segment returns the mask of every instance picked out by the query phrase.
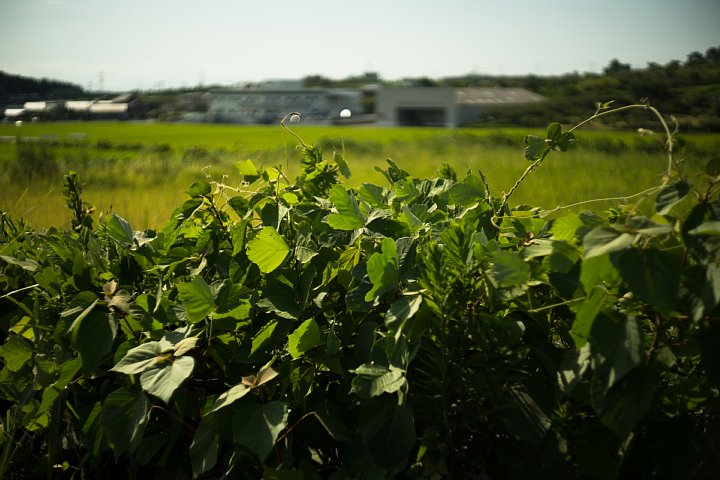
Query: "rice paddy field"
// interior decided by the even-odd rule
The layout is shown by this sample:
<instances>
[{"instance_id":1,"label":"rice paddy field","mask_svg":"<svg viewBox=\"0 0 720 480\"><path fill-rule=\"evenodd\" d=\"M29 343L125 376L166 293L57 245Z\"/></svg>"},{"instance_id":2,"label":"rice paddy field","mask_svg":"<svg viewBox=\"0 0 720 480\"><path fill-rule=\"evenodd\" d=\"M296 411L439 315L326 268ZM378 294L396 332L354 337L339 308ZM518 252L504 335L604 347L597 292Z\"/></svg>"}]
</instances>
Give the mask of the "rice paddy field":
<instances>
[{"instance_id":1,"label":"rice paddy field","mask_svg":"<svg viewBox=\"0 0 720 480\"><path fill-rule=\"evenodd\" d=\"M196 180L221 180L232 186L242 180L234 164L249 159L259 167L279 167L292 179L300 173L298 140L280 126L256 126L114 122L51 122L30 124L0 124L0 210L15 219L24 218L35 228L69 227L70 215L62 196L63 176L70 170L78 171L83 187L83 199L94 206L98 216L114 211L129 221L134 229L160 228L168 221L173 210L187 198L184 192ZM385 168L388 157L415 177L435 177L445 162L462 177L466 172L483 171L495 196L510 189L530 163L523 156L523 137L528 134L543 135L544 131L518 128L486 129L450 129L362 126L327 126L289 125L306 143L321 146L328 160L335 151L343 153L352 173L346 184L354 187L366 182L384 185L388 182L374 167ZM511 198L510 205L524 203L549 209L589 199L628 196L656 185L667 167L667 158L658 142L634 132L598 130L577 130L577 142L567 153L553 152L543 164L524 181ZM720 134L683 134L676 158L683 161L683 172L692 177L702 171L706 162L720 151ZM582 206L600 211L619 202L615 200Z\"/></svg>"}]
</instances>

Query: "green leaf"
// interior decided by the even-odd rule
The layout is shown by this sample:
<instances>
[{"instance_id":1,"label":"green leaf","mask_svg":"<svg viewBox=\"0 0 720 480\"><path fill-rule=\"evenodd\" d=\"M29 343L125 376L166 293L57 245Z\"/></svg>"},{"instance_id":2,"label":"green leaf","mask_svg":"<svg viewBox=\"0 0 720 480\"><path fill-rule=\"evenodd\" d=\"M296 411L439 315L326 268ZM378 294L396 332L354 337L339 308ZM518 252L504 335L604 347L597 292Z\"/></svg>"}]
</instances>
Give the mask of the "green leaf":
<instances>
[{"instance_id":1,"label":"green leaf","mask_svg":"<svg viewBox=\"0 0 720 480\"><path fill-rule=\"evenodd\" d=\"M393 365L387 366L370 363L365 363L354 370L355 376L352 381L351 393L353 393L364 399L378 396L384 393L393 393L398 391L406 382L404 371Z\"/></svg>"},{"instance_id":2,"label":"green leaf","mask_svg":"<svg viewBox=\"0 0 720 480\"><path fill-rule=\"evenodd\" d=\"M153 341L138 346L129 350L122 360L115 365L111 370L112 371L128 374L135 374L140 373L146 370L155 362L163 358L164 349L159 342Z\"/></svg>"},{"instance_id":3,"label":"green leaf","mask_svg":"<svg viewBox=\"0 0 720 480\"><path fill-rule=\"evenodd\" d=\"M559 240L563 240L572 243L579 238L577 231L585 225L581 218L576 214L568 214L554 220L553 221L551 229L554 239Z\"/></svg>"},{"instance_id":4,"label":"green leaf","mask_svg":"<svg viewBox=\"0 0 720 480\"><path fill-rule=\"evenodd\" d=\"M89 376L95 371L104 356L111 351L116 333L116 326L115 322L108 314L100 312L92 312L83 318L73 333L73 344L77 349L81 358L84 375Z\"/></svg>"},{"instance_id":5,"label":"green leaf","mask_svg":"<svg viewBox=\"0 0 720 480\"><path fill-rule=\"evenodd\" d=\"M216 432L215 426L213 421L207 417L203 417L198 427L193 436L192 442L189 449L189 453L194 479L213 468L217 462L217 458L219 447L219 436Z\"/></svg>"},{"instance_id":6,"label":"green leaf","mask_svg":"<svg viewBox=\"0 0 720 480\"><path fill-rule=\"evenodd\" d=\"M635 236L627 233L622 233L608 227L600 227L592 230L585 235L583 239L583 246L585 250L585 259L604 254L629 249L634 241Z\"/></svg>"},{"instance_id":7,"label":"green leaf","mask_svg":"<svg viewBox=\"0 0 720 480\"><path fill-rule=\"evenodd\" d=\"M620 317L603 311L593 323L590 338L592 358L592 367L595 373L601 380L607 389L611 388L614 384L620 380L630 371L643 362L643 338L638 320L634 317Z\"/></svg>"},{"instance_id":8,"label":"green leaf","mask_svg":"<svg viewBox=\"0 0 720 480\"><path fill-rule=\"evenodd\" d=\"M590 292L583 302L577 313L570 333L575 343L577 349L582 348L588 341L593 324L596 318L602 309L606 300L609 295L606 289L599 287L595 287Z\"/></svg>"},{"instance_id":9,"label":"green leaf","mask_svg":"<svg viewBox=\"0 0 720 480\"><path fill-rule=\"evenodd\" d=\"M210 183L199 181L201 182L194 182L186 192L190 197L195 198L208 195L211 193L212 189Z\"/></svg>"},{"instance_id":10,"label":"green leaf","mask_svg":"<svg viewBox=\"0 0 720 480\"><path fill-rule=\"evenodd\" d=\"M711 235L713 236L720 235L720 221L715 220L711 221L704 222L698 226L688 231L689 234L694 235Z\"/></svg>"},{"instance_id":11,"label":"green leaf","mask_svg":"<svg viewBox=\"0 0 720 480\"><path fill-rule=\"evenodd\" d=\"M345 424L343 416L343 411L334 403L330 400L324 399L318 407L314 410L314 415L332 438L339 442L343 442L352 441L353 433Z\"/></svg>"},{"instance_id":12,"label":"green leaf","mask_svg":"<svg viewBox=\"0 0 720 480\"><path fill-rule=\"evenodd\" d=\"M392 287L393 287L398 278L398 259L397 248L395 242L392 238L387 237L383 240L382 247L382 252L376 252L368 259L367 266L367 273L373 288L365 294L364 301L370 301Z\"/></svg>"},{"instance_id":13,"label":"green leaf","mask_svg":"<svg viewBox=\"0 0 720 480\"><path fill-rule=\"evenodd\" d=\"M608 290L614 290L620 283L620 274L610 258L610 254L605 254L585 259L581 264L580 280L583 286L585 293L589 295L596 286L602 285Z\"/></svg>"},{"instance_id":14,"label":"green leaf","mask_svg":"<svg viewBox=\"0 0 720 480\"><path fill-rule=\"evenodd\" d=\"M182 304L185 308L188 321L192 323L197 323L203 320L210 315L215 307L215 299L212 290L202 277L196 275L191 282L177 284L178 295Z\"/></svg>"},{"instance_id":15,"label":"green leaf","mask_svg":"<svg viewBox=\"0 0 720 480\"><path fill-rule=\"evenodd\" d=\"M256 168L254 164L251 160L246 160L234 163L239 173L243 176L243 180L247 182L251 183L260 178L260 175Z\"/></svg>"},{"instance_id":16,"label":"green leaf","mask_svg":"<svg viewBox=\"0 0 720 480\"><path fill-rule=\"evenodd\" d=\"M111 238L121 245L128 247L133 245L134 237L133 231L129 223L124 219L115 213L113 213L105 223L106 231Z\"/></svg>"},{"instance_id":17,"label":"green leaf","mask_svg":"<svg viewBox=\"0 0 720 480\"><path fill-rule=\"evenodd\" d=\"M716 155L707 162L705 166L705 173L713 177L717 177L720 173L720 156Z\"/></svg>"},{"instance_id":18,"label":"green leaf","mask_svg":"<svg viewBox=\"0 0 720 480\"><path fill-rule=\"evenodd\" d=\"M561 124L557 122L553 122L548 125L546 134L546 138L555 142L559 141L561 137L562 133L562 128Z\"/></svg>"},{"instance_id":19,"label":"green leaf","mask_svg":"<svg viewBox=\"0 0 720 480\"><path fill-rule=\"evenodd\" d=\"M469 207L478 203L485 201L485 197L486 193L484 184L479 176L474 174L467 175L463 181L452 186L448 191L450 202L465 207Z\"/></svg>"},{"instance_id":20,"label":"green leaf","mask_svg":"<svg viewBox=\"0 0 720 480\"><path fill-rule=\"evenodd\" d=\"M274 227L266 226L247 244L246 251L248 258L260 268L261 272L268 273L276 269L283 263L289 252L290 248Z\"/></svg>"},{"instance_id":21,"label":"green leaf","mask_svg":"<svg viewBox=\"0 0 720 480\"><path fill-rule=\"evenodd\" d=\"M684 181L680 181L667 186L659 192L656 198L656 209L659 215L665 215L669 214L673 207L678 203L684 199L691 189L690 184Z\"/></svg>"},{"instance_id":22,"label":"green leaf","mask_svg":"<svg viewBox=\"0 0 720 480\"><path fill-rule=\"evenodd\" d=\"M176 359L172 361L168 360L157 361L150 364L143 372L140 377L140 382L143 390L161 399L168 405L173 393L190 375L194 367L194 361L193 357L185 356Z\"/></svg>"},{"instance_id":23,"label":"green leaf","mask_svg":"<svg viewBox=\"0 0 720 480\"><path fill-rule=\"evenodd\" d=\"M288 336L288 349L292 357L296 359L320 345L324 344L325 340L319 326L315 320L311 318L303 322L293 333Z\"/></svg>"},{"instance_id":24,"label":"green leaf","mask_svg":"<svg viewBox=\"0 0 720 480\"><path fill-rule=\"evenodd\" d=\"M0 259L4 260L6 263L19 266L19 267L30 272L35 272L40 266L40 264L34 260L30 259L21 260L11 256L0 255Z\"/></svg>"},{"instance_id":25,"label":"green leaf","mask_svg":"<svg viewBox=\"0 0 720 480\"><path fill-rule=\"evenodd\" d=\"M12 372L16 372L18 371L29 362L32 357L33 353L32 345L23 338L17 335L10 335L4 345L0 346L0 357L3 357L5 362L5 367Z\"/></svg>"},{"instance_id":26,"label":"green leaf","mask_svg":"<svg viewBox=\"0 0 720 480\"><path fill-rule=\"evenodd\" d=\"M624 440L645 417L652 406L655 387L655 382L652 375L643 368L637 368L632 371L620 382L613 387L602 399L598 404L596 408L600 419L604 425L617 435L619 439Z\"/></svg>"},{"instance_id":27,"label":"green leaf","mask_svg":"<svg viewBox=\"0 0 720 480\"><path fill-rule=\"evenodd\" d=\"M187 337L179 341L175 346L175 350L173 353L173 357L178 357L182 356L189 351L195 348L198 341L198 337Z\"/></svg>"},{"instance_id":28,"label":"green leaf","mask_svg":"<svg viewBox=\"0 0 720 480\"><path fill-rule=\"evenodd\" d=\"M681 270L680 259L673 254L655 250L644 250L632 249L623 253L617 260L617 266L623 279L634 293L649 304L664 316L668 316L677 302Z\"/></svg>"},{"instance_id":29,"label":"green leaf","mask_svg":"<svg viewBox=\"0 0 720 480\"><path fill-rule=\"evenodd\" d=\"M208 413L211 413L230 405L236 401L242 398L250 392L252 388L242 383L234 386L219 396Z\"/></svg>"},{"instance_id":30,"label":"green leaf","mask_svg":"<svg viewBox=\"0 0 720 480\"><path fill-rule=\"evenodd\" d=\"M416 314L422 303L422 295L412 295L410 296L404 296L392 304L385 316L385 324L388 330L396 332L395 338L398 339L406 322Z\"/></svg>"},{"instance_id":31,"label":"green leaf","mask_svg":"<svg viewBox=\"0 0 720 480\"><path fill-rule=\"evenodd\" d=\"M48 411L53 405L55 401L73 379L82 366L81 359L79 357L66 361L60 368L60 373L56 381L43 390L41 403L36 414L41 414Z\"/></svg>"},{"instance_id":32,"label":"green leaf","mask_svg":"<svg viewBox=\"0 0 720 480\"><path fill-rule=\"evenodd\" d=\"M362 213L354 196L350 193L340 184L334 184L331 189L329 199L336 207L338 213L332 213L328 215L328 223L333 229L349 231L361 228L365 225L366 218Z\"/></svg>"},{"instance_id":33,"label":"green leaf","mask_svg":"<svg viewBox=\"0 0 720 480\"><path fill-rule=\"evenodd\" d=\"M132 453L137 447L142 439L149 417L150 406L147 397L140 391L123 387L108 394L103 403L102 412L102 423L106 439L114 454L116 459L125 452Z\"/></svg>"},{"instance_id":34,"label":"green leaf","mask_svg":"<svg viewBox=\"0 0 720 480\"><path fill-rule=\"evenodd\" d=\"M234 441L256 454L260 461L263 463L272 450L280 433L287 425L289 410L286 404L278 401L274 401L264 405L251 404L238 409L234 412L232 424L232 428Z\"/></svg>"},{"instance_id":35,"label":"green leaf","mask_svg":"<svg viewBox=\"0 0 720 480\"><path fill-rule=\"evenodd\" d=\"M519 253L511 252L503 252L495 256L492 272L492 278L500 288L519 286L524 284L530 280L530 267L522 258Z\"/></svg>"},{"instance_id":36,"label":"green leaf","mask_svg":"<svg viewBox=\"0 0 720 480\"><path fill-rule=\"evenodd\" d=\"M294 297L290 291L290 295L271 295L260 300L256 303L257 307L266 312L271 312L283 318L294 320L298 319L303 314L302 307L295 301Z\"/></svg>"},{"instance_id":37,"label":"green leaf","mask_svg":"<svg viewBox=\"0 0 720 480\"><path fill-rule=\"evenodd\" d=\"M309 223L303 222L297 226L297 236L295 244L295 257L302 265L308 262L318 254L318 246L312 237L312 228Z\"/></svg>"},{"instance_id":38,"label":"green leaf","mask_svg":"<svg viewBox=\"0 0 720 480\"><path fill-rule=\"evenodd\" d=\"M350 178L351 172L347 163L342 153L337 151L333 151L333 159L337 165L340 173L346 178Z\"/></svg>"},{"instance_id":39,"label":"green leaf","mask_svg":"<svg viewBox=\"0 0 720 480\"><path fill-rule=\"evenodd\" d=\"M531 135L525 136L524 142L525 146L524 153L525 158L529 161L536 161L544 159L550 151L551 149L545 139Z\"/></svg>"}]
</instances>

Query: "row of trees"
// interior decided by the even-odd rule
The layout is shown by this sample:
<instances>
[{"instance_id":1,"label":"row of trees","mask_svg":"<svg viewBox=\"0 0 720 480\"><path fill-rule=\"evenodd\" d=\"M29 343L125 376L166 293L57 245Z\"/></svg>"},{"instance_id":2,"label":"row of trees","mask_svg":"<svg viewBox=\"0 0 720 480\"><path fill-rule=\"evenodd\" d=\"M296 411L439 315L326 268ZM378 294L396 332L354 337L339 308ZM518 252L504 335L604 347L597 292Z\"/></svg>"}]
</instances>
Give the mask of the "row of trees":
<instances>
[{"instance_id":1,"label":"row of trees","mask_svg":"<svg viewBox=\"0 0 720 480\"><path fill-rule=\"evenodd\" d=\"M665 112L672 112L684 126L692 130L720 131L720 47L710 47L705 53L695 52L688 54L685 61L674 60L663 65L651 62L645 68L635 68L614 58L600 73L572 73L556 76L497 76L474 74L436 79L424 77L388 81L382 79L375 73L367 73L340 79L331 79L318 74L303 78L306 87L324 87L361 88L370 84L397 85L475 87L521 87L547 96L551 100L541 105L488 112L477 120L479 124L510 124L530 126L542 125L549 114L565 123L577 123L597 100L614 100L620 103L633 103L642 98L647 98ZM66 82L13 75L0 71L0 105L27 100L35 96L42 99L75 98L88 94L79 86ZM181 104L182 95L188 92L175 90L142 94L143 104L154 105L145 112L149 115L170 111L186 111ZM615 122L616 126L635 126L635 119L623 117ZM363 108L368 112L374 111L371 95Z\"/></svg>"},{"instance_id":2,"label":"row of trees","mask_svg":"<svg viewBox=\"0 0 720 480\"><path fill-rule=\"evenodd\" d=\"M635 68L617 59L611 60L601 73L581 73L575 72L557 76L498 76L474 74L436 79L426 77L406 78L396 81L380 81L376 82L391 85L478 87L520 87L542 94L551 100L541 105L488 112L479 122L486 123L490 122L534 126L543 125L548 113L565 123L577 123L597 100L614 100L619 103L633 103L642 98L647 98L662 110L675 114L684 125L696 130L720 130L720 47L711 47L705 53L695 52L688 54L685 61L674 60L663 65L652 62L643 68ZM359 87L367 83L367 75L350 77L340 80L333 80L317 75L304 78L308 86ZM620 126L632 124L634 119L624 117L615 123Z\"/></svg>"}]
</instances>

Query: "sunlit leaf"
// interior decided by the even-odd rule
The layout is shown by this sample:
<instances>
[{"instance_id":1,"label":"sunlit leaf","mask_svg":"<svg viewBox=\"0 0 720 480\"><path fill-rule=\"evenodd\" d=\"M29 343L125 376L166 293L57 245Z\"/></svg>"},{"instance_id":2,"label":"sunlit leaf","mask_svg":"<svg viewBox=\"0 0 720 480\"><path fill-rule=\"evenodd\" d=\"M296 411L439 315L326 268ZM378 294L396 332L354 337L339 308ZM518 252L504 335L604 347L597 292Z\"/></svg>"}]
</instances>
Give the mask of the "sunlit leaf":
<instances>
[{"instance_id":1,"label":"sunlit leaf","mask_svg":"<svg viewBox=\"0 0 720 480\"><path fill-rule=\"evenodd\" d=\"M357 395L361 398L369 398L378 396L384 393L392 393L396 392L405 384L406 380L403 370L393 365L387 366L365 363L354 370L355 377L353 378L351 392Z\"/></svg>"},{"instance_id":2,"label":"sunlit leaf","mask_svg":"<svg viewBox=\"0 0 720 480\"><path fill-rule=\"evenodd\" d=\"M382 252L375 252L369 259L367 263L367 270L368 276L372 284L372 289L365 294L365 301L370 301L374 298L390 288L394 285L398 278L398 263L397 248L393 239L389 238L384 238L382 245Z\"/></svg>"},{"instance_id":3,"label":"sunlit leaf","mask_svg":"<svg viewBox=\"0 0 720 480\"><path fill-rule=\"evenodd\" d=\"M332 186L329 199L336 207L338 213L331 213L328 217L328 224L333 228L339 230L353 230L361 228L365 225L365 217L362 213L354 196L346 191L342 185L337 184Z\"/></svg>"},{"instance_id":4,"label":"sunlit leaf","mask_svg":"<svg viewBox=\"0 0 720 480\"><path fill-rule=\"evenodd\" d=\"M213 293L210 287L201 276L195 276L191 282L181 283L177 286L179 298L184 306L188 320L192 323L197 323L208 317L215 307L215 301Z\"/></svg>"},{"instance_id":5,"label":"sunlit leaf","mask_svg":"<svg viewBox=\"0 0 720 480\"><path fill-rule=\"evenodd\" d=\"M318 346L324 343L324 337L316 321L312 318L303 322L293 333L288 336L288 350L293 358L298 358Z\"/></svg>"},{"instance_id":6,"label":"sunlit leaf","mask_svg":"<svg viewBox=\"0 0 720 480\"><path fill-rule=\"evenodd\" d=\"M172 361L168 360L158 361L149 364L140 376L140 380L143 390L159 398L168 405L173 394L190 375L194 367L195 361L193 357L183 356Z\"/></svg>"},{"instance_id":7,"label":"sunlit leaf","mask_svg":"<svg viewBox=\"0 0 720 480\"><path fill-rule=\"evenodd\" d=\"M263 273L267 273L271 272L280 266L288 255L290 248L276 229L271 226L266 226L247 244L246 252L249 259L258 266Z\"/></svg>"}]
</instances>

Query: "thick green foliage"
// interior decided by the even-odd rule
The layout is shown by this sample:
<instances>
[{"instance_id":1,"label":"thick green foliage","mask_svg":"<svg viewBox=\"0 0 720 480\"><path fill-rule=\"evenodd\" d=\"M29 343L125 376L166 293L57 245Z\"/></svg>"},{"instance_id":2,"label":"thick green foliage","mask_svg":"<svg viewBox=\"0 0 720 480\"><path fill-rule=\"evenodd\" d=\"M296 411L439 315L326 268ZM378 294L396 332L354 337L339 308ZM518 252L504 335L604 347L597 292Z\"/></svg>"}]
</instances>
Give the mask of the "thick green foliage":
<instances>
[{"instance_id":1,"label":"thick green foliage","mask_svg":"<svg viewBox=\"0 0 720 480\"><path fill-rule=\"evenodd\" d=\"M389 187L366 184L350 191L337 182L337 171L348 167L323 161L320 150L311 150L297 186L271 170L259 172L246 161L237 165L254 192L230 196L226 185L196 183L163 231L135 231L118 215L107 216L93 231L76 177L68 177L67 193L77 217L71 230L34 231L4 220L0 249L1 291L0 401L6 412L1 420L0 467L8 478L187 478L522 478L710 478L719 469L720 301L720 205L716 195L719 170L713 163L696 185L676 176L656 193L605 218L592 213L570 214L546 222L533 210L510 210L486 191L483 176L470 173L463 178L414 179L391 163L385 172ZM546 140L532 139L533 158L544 158L553 147L567 148L570 137L553 124Z\"/></svg>"}]
</instances>

